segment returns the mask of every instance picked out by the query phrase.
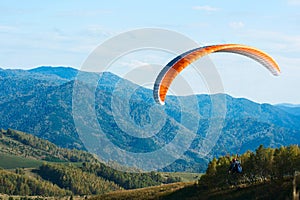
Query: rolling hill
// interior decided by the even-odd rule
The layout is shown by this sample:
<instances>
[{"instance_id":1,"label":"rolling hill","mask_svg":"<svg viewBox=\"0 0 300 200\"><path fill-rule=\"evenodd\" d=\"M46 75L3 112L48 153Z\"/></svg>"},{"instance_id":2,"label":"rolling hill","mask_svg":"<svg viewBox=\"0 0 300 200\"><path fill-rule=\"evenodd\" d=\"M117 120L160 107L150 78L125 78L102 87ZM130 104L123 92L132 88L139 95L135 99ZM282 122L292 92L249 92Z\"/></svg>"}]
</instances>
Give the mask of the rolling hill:
<instances>
[{"instance_id":1,"label":"rolling hill","mask_svg":"<svg viewBox=\"0 0 300 200\"><path fill-rule=\"evenodd\" d=\"M91 93L95 93L95 107L97 121L89 120L84 121L86 127L95 127L99 123L103 132L105 132L113 144L127 151L139 153L153 152L172 142L176 135L183 132L188 135L196 132L190 146L184 154L173 163L160 169L164 171L186 171L203 172L211 158L229 153L240 154L248 150L254 150L258 143L271 147L278 147L282 145L300 144L300 116L292 113L292 111L268 104L259 104L243 98L235 98L225 94L207 95L197 95L196 97L200 110L194 109L190 103L196 96L179 97L169 96L165 108L157 108L157 112L167 112L166 121L162 129L158 131L155 137L138 138L123 131L115 121L112 110L116 109L122 114L125 103L129 101L129 121L124 120L119 122L133 132L136 126L145 128L151 121L151 116L148 112L154 104L151 90L138 86L111 73L107 72L102 74L86 73L87 76L94 76L101 77L95 92L88 84L82 86L83 90L79 91L79 95L84 97ZM97 154L100 150L102 155L109 154L109 151L103 151L102 145L88 146L85 137L93 139L96 134L98 139L102 136L93 128L86 130L85 136L80 135L74 121L72 106L74 84L78 73L76 69L61 67L57 68L51 67L42 67L29 70L0 70L0 126L4 129L10 128L30 133L40 138L46 139L61 147L73 148L90 151ZM212 150L205 156L201 153L207 142L205 138L208 130L218 121L222 122L221 134ZM216 108L213 112L212 100L217 101L226 99L226 115L224 119L222 108ZM195 126L186 122L193 122L195 116L199 117L199 123ZM184 113L179 102L185 102L188 112ZM116 85L122 82L124 90L114 90ZM128 101L127 97L129 89L136 89ZM87 107L86 112L91 112L94 108ZM110 104L113 97L115 108ZM149 134L145 130L142 134ZM128 122L133 121L136 125Z\"/></svg>"},{"instance_id":2,"label":"rolling hill","mask_svg":"<svg viewBox=\"0 0 300 200\"><path fill-rule=\"evenodd\" d=\"M101 162L88 152L74 149L73 150L61 148L46 140L41 139L35 136L11 129L0 131L0 180L1 184L0 189L0 194L30 196L36 195L53 196L78 195L82 195L103 194L111 191L127 189L133 189L158 185L165 183L171 183L181 181L180 176L170 174L166 175L162 175L156 172L146 173L139 171L135 169L131 169L134 173L120 171L106 165ZM120 170L123 166L118 166Z\"/></svg>"},{"instance_id":3,"label":"rolling hill","mask_svg":"<svg viewBox=\"0 0 300 200\"><path fill-rule=\"evenodd\" d=\"M121 172L102 164L90 154L84 151L63 149L47 141L26 133L9 129L0 131L0 183L0 197L6 199L13 194L15 198L32 198L37 195L44 199L68 199L75 195L81 195L75 199L86 199L86 194L91 199L142 199L183 199L191 200L196 199L279 199L292 198L293 178L294 171L299 169L299 149L297 145L275 149L265 148L261 145L255 152L247 152L239 157L243 164L244 173L235 178L237 185L226 181L234 179L226 173L231 159L225 156L215 159L210 163L205 175L192 174L198 178L192 182L182 182L173 175L182 175L169 173L162 176L158 173L133 173ZM287 160L287 163L282 163L281 160ZM262 162L271 163L271 165L266 165ZM298 185L300 179L296 179Z\"/></svg>"}]
</instances>

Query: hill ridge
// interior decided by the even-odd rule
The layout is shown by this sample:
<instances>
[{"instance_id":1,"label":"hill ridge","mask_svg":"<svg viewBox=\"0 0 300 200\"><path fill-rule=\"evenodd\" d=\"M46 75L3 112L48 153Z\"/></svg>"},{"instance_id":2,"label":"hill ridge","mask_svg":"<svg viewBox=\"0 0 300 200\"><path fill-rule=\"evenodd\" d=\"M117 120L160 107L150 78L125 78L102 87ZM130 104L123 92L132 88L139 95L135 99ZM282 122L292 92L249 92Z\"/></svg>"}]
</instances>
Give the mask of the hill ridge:
<instances>
[{"instance_id":1,"label":"hill ridge","mask_svg":"<svg viewBox=\"0 0 300 200\"><path fill-rule=\"evenodd\" d=\"M204 171L207 163L214 156L219 156L226 152L237 152L239 146L243 146L240 153L247 149L253 149L256 142L261 140L265 146L276 146L300 143L300 118L278 107L268 104L259 104L244 98L235 98L226 94L206 95L197 95L199 112L189 113L189 117L200 115L199 125L196 137L191 146L178 162L160 170L167 171L182 171L189 170L197 172ZM0 127L6 129L11 128L31 133L41 138L46 139L62 147L74 148L87 150L76 130L72 113L72 101L74 77L78 71L75 69L62 67L57 69L50 67L43 67L29 70L3 70L0 74L0 83L5 89L0 94ZM134 151L148 151L155 147L146 141L133 139L124 133L121 140L120 133L115 129L111 128L114 123L111 119L112 109L110 103L117 82L121 81L128 88L138 88L130 101L130 116L137 125L142 126L149 123L150 116L147 112L154 103L151 90L136 86L131 82L109 72L104 72L99 81L95 94L97 103L96 108L97 120L105 130L109 130L113 140L126 149L128 148ZM205 135L210 122L214 120L210 115L212 98L226 98L226 115L223 128L219 140L213 150L205 157L201 156L196 148ZM179 99L188 103L191 96L178 97L174 96L168 96L168 101L165 107L170 123L164 130L169 130L181 126L181 107L178 103ZM168 142L177 132L163 133L159 135L161 143L156 147L158 148ZM120 109L125 101L122 91L118 91L117 102ZM54 75L55 73L66 74L66 78ZM84 75L100 75L88 72ZM13 77L8 75L14 71ZM7 76L2 76L1 73L7 74ZM82 97L87 96L83 92Z\"/></svg>"}]
</instances>

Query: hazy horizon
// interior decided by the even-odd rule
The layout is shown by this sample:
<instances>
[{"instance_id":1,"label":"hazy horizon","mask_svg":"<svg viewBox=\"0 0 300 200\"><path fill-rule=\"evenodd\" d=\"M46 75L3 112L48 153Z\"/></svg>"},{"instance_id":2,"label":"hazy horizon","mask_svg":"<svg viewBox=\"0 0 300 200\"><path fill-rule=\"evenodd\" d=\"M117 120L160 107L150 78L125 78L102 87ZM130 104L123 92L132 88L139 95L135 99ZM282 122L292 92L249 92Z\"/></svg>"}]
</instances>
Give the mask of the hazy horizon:
<instances>
[{"instance_id":1,"label":"hazy horizon","mask_svg":"<svg viewBox=\"0 0 300 200\"><path fill-rule=\"evenodd\" d=\"M199 95L208 95L223 94L228 95L234 98L239 98L243 99L243 98L247 99L256 103L262 104L266 104L277 105L281 105L295 107L293 106L297 107L300 106L300 104L291 103L283 102L272 104L274 103L266 102L258 102L250 98L249 98L242 96L234 96L230 94L223 92L225 93L216 93L212 94L206 93L201 93L191 94L183 95L179 95L177 96L182 96ZM0 69L7 70L24 70L26 71L38 68L45 67L49 67L56 68L54 67L70 68L78 70L80 70L80 69L70 66L39 66L35 67L26 69L18 68L20 69L8 68L0 68ZM153 90L153 87L145 87L145 88ZM113 73L115 72L109 72L112 73L115 75L119 76L120 75ZM128 80L131 81L133 80ZM137 84L139 83L134 83ZM144 87L143 85L142 87ZM170 95L169 93L168 95ZM171 95L172 97L172 94Z\"/></svg>"}]
</instances>

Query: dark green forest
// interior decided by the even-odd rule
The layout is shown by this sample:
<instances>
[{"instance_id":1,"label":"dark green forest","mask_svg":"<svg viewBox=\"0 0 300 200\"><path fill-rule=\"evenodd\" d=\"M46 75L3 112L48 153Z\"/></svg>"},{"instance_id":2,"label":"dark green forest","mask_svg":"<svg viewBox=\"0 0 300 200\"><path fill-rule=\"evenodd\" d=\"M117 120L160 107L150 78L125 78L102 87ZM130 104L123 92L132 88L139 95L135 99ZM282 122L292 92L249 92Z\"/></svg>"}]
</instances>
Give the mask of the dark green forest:
<instances>
[{"instance_id":1,"label":"dark green forest","mask_svg":"<svg viewBox=\"0 0 300 200\"><path fill-rule=\"evenodd\" d=\"M72 192L62 189L56 185L50 182L35 178L27 176L23 173L22 174L22 170L16 170L16 173L1 169L0 170L0 193L4 194L13 195L19 195L26 196L30 195L57 196L63 196L70 195L73 193Z\"/></svg>"},{"instance_id":2,"label":"dark green forest","mask_svg":"<svg viewBox=\"0 0 300 200\"><path fill-rule=\"evenodd\" d=\"M9 129L0 131L0 144L1 150L0 155L1 159L0 166L0 193L11 195L31 196L32 195L55 196L57 197L75 195L103 195L113 191L112 196L106 195L105 198L109 199L113 199L115 194L130 198L129 189L146 188L142 190L139 190L137 198L141 195L152 198L147 192L152 191L151 195L159 194L167 196L158 198L172 199L173 197L180 196L199 200L198 195L221 199L220 194L228 194L232 190L237 190L239 195L249 195L258 191L264 192L256 188L259 187L272 191L272 195L291 196L291 188L295 172L300 171L300 149L297 145L283 146L279 148L266 148L261 144L254 152L248 151L241 155L228 155L212 159L209 163L205 174L201 176L197 184L193 183L183 185L180 183L161 189L162 185L181 181L181 178L173 175L166 177L157 172L144 173L140 171L136 173L120 171L106 165L97 160L93 155L87 152L79 150L71 150L60 148L50 142L22 132ZM243 168L243 172L239 174L235 173L228 173L230 162L233 157L237 158L241 163ZM157 187L147 189L150 185ZM177 188L175 193L172 188ZM279 192L277 188L282 188ZM135 168L131 171L137 171Z\"/></svg>"},{"instance_id":3,"label":"dark green forest","mask_svg":"<svg viewBox=\"0 0 300 200\"><path fill-rule=\"evenodd\" d=\"M50 142L16 130L9 129L0 131L0 148L1 146L0 156L1 160L0 165L1 169L0 178L1 182L0 193L12 195L38 195L53 196L78 195L101 194L116 190L142 188L167 183L178 182L182 180L178 177L174 176L164 177L156 172L126 172L117 170L102 163L91 154L87 152L75 149L71 150L58 147ZM137 171L135 168L130 171Z\"/></svg>"},{"instance_id":4,"label":"dark green forest","mask_svg":"<svg viewBox=\"0 0 300 200\"><path fill-rule=\"evenodd\" d=\"M134 200L138 200L142 197L146 199L177 200L175 199L190 200L222 200L226 199L235 200L245 199L249 200L256 199L275 199L279 200L286 199L299 199L293 195L293 189L299 190L300 186L300 173L296 172L300 169L300 149L297 145L293 145L285 147L275 148L266 148L261 145L253 152L249 151L239 156L223 156L218 158L214 158L209 164L206 174L202 175L198 183L177 183L145 188L140 190L122 191L117 191L113 193L100 195L93 198L95 200L125 200L129 199ZM235 173L228 173L230 162L233 157L237 158L242 164L243 168L243 172L239 174Z\"/></svg>"},{"instance_id":5,"label":"dark green forest","mask_svg":"<svg viewBox=\"0 0 300 200\"><path fill-rule=\"evenodd\" d=\"M83 163L82 170L91 173L96 174L97 176L105 178L114 180L114 182L126 189L130 189L141 188L163 184L172 183L181 181L181 177L171 176L167 178L162 177L159 173L154 172L146 173L133 173L118 171L108 167L101 163L89 164L91 163Z\"/></svg>"},{"instance_id":6,"label":"dark green forest","mask_svg":"<svg viewBox=\"0 0 300 200\"><path fill-rule=\"evenodd\" d=\"M102 194L111 191L123 189L118 185L111 181L106 180L103 178L90 173L84 172L79 168L72 165L50 164L45 163L38 169L37 173L45 180L47 180L60 187L61 188L71 191L74 194L79 195Z\"/></svg>"}]
</instances>

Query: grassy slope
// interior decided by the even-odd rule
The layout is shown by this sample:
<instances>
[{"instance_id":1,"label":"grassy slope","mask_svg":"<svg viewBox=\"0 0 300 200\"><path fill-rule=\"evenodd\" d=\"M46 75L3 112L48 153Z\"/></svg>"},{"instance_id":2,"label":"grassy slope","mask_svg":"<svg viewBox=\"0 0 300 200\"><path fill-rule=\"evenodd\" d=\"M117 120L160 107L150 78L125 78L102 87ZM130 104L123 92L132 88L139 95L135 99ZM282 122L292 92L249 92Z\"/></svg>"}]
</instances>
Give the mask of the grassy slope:
<instances>
[{"instance_id":1,"label":"grassy slope","mask_svg":"<svg viewBox=\"0 0 300 200\"><path fill-rule=\"evenodd\" d=\"M201 190L197 185L192 182L186 183L177 183L134 190L120 191L110 193L92 198L94 200L123 200L128 199L137 200L141 199L148 200L154 200L158 199L163 200L179 200L177 199L186 200L224 200L228 199L235 200L243 199L247 200L254 199L292 199L292 183L287 181L285 182L279 182L263 183L255 185L234 187L229 188L220 190Z\"/></svg>"},{"instance_id":2,"label":"grassy slope","mask_svg":"<svg viewBox=\"0 0 300 200\"><path fill-rule=\"evenodd\" d=\"M182 182L189 182L198 181L202 174L203 175L202 173L197 173L181 172L160 172L160 173L163 177L167 177L171 176L176 177L180 177Z\"/></svg>"},{"instance_id":3,"label":"grassy slope","mask_svg":"<svg viewBox=\"0 0 300 200\"><path fill-rule=\"evenodd\" d=\"M160 199L170 200L175 199L201 200L224 200L228 199L235 200L241 199L245 200L258 199L288 199L292 198L292 182L272 182L270 183L262 183L260 184L241 187L234 187L221 190L210 191L206 190L202 190L196 187L192 186L186 187Z\"/></svg>"},{"instance_id":4,"label":"grassy slope","mask_svg":"<svg viewBox=\"0 0 300 200\"><path fill-rule=\"evenodd\" d=\"M132 200L149 199L157 199L163 196L169 195L175 191L176 191L185 187L194 184L192 183L184 183L180 182L182 183L175 183L158 186L156 186L145 188L130 190L112 192L107 194L102 195L91 198L93 200L123 200L128 199Z\"/></svg>"},{"instance_id":5,"label":"grassy slope","mask_svg":"<svg viewBox=\"0 0 300 200\"><path fill-rule=\"evenodd\" d=\"M6 169L23 168L37 168L44 162L36 159L20 157L20 156L11 155L4 153L0 152L0 167Z\"/></svg>"}]
</instances>

